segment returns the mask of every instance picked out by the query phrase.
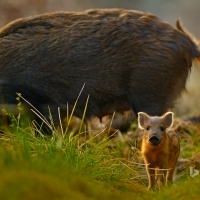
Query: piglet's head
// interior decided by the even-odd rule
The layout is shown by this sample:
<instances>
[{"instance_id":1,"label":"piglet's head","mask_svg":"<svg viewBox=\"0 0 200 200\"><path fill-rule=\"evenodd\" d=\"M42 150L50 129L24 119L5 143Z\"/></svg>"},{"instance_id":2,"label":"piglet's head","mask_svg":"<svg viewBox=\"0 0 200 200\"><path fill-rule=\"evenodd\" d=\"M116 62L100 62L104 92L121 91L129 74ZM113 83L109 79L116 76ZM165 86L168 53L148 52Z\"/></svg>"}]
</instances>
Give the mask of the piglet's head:
<instances>
[{"instance_id":1,"label":"piglet's head","mask_svg":"<svg viewBox=\"0 0 200 200\"><path fill-rule=\"evenodd\" d=\"M146 113L142 112L139 112L138 115L138 127L144 131L144 135L143 137L146 141L148 143L155 146L160 145L162 141L163 140L167 137L166 133L166 129L172 126L173 122L173 115L175 115L171 112L168 112L159 117L160 116L150 116Z\"/></svg>"}]
</instances>

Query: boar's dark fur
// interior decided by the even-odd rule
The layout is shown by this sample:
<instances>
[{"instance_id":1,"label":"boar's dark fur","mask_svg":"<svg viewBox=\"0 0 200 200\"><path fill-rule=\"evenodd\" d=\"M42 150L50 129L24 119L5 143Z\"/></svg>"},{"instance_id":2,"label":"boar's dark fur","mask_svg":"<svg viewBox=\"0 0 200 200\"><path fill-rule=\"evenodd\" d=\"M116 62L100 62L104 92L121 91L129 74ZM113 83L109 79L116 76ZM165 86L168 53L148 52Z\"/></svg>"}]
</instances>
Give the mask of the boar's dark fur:
<instances>
[{"instance_id":1,"label":"boar's dark fur","mask_svg":"<svg viewBox=\"0 0 200 200\"><path fill-rule=\"evenodd\" d=\"M188 34L183 31L177 20L177 29L162 21L152 14L130 10L118 9L95 9L82 12L62 12L46 14L33 17L18 19L8 24L0 30L0 102L3 104L16 104L16 93L17 91L47 117L49 104L54 120L58 119L57 112L57 108L61 107L61 115L65 117L67 101L71 112L73 106L82 87L85 82L85 86L79 100L74 113L78 117L82 117L83 112L88 95L90 95L86 116L86 119L96 116L100 118L106 115L111 114L115 111L121 112L131 109L136 113L141 111L149 113L151 115L161 115L174 106L175 101L180 95L185 88L186 81L192 65L192 60L200 58L200 54L195 43Z\"/></svg>"}]
</instances>

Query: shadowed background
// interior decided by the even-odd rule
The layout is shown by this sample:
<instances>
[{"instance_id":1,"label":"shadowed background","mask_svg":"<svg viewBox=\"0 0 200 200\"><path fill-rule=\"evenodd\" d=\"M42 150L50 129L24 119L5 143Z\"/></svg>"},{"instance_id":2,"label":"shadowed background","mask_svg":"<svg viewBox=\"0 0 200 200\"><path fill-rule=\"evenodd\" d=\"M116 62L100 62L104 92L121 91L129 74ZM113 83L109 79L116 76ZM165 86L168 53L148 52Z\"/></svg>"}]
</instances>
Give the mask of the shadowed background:
<instances>
[{"instance_id":1,"label":"shadowed background","mask_svg":"<svg viewBox=\"0 0 200 200\"><path fill-rule=\"evenodd\" d=\"M191 33L198 39L200 39L200 34L199 21L200 13L199 15L200 5L199 0L156 0L152 1L146 0L101 0L102 1L96 0L0 0L0 27L2 27L11 21L17 18L36 15L48 12L61 11L82 11L87 9L96 8L114 8L112 7L131 9L149 12L158 16L162 20L174 25L177 19L181 19L184 26ZM187 87L188 92L183 94L181 99L177 103L176 114L180 116L191 115L198 115L200 110L200 103L199 99L200 95L200 67L198 68L193 67L191 75L188 80Z\"/></svg>"}]
</instances>

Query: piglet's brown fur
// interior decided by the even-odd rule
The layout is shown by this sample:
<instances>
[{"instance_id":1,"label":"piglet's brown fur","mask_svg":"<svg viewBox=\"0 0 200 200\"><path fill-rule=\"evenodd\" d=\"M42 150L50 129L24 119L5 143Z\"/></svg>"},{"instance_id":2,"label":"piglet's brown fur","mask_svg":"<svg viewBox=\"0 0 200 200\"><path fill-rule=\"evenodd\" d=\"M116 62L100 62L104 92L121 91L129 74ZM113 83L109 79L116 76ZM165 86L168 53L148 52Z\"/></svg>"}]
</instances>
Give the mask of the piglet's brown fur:
<instances>
[{"instance_id":1,"label":"piglet's brown fur","mask_svg":"<svg viewBox=\"0 0 200 200\"><path fill-rule=\"evenodd\" d=\"M149 183L148 189L150 190L154 188L157 181L159 180L159 186L163 185L167 186L168 182L173 182L173 178L177 161L180 151L180 146L179 137L176 132L169 128L173 125L173 112L168 112L160 117L156 116L150 116L143 112L138 112L138 120L139 128L143 129L144 133L142 140L141 149L142 154L146 165L146 170L148 175Z\"/></svg>"}]
</instances>

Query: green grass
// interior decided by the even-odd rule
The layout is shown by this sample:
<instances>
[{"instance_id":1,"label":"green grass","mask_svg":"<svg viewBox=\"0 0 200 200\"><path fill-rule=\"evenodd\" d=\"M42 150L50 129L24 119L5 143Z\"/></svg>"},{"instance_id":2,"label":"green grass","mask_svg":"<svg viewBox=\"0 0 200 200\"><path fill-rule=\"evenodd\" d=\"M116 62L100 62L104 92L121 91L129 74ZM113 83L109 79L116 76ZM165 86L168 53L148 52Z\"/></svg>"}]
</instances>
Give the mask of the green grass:
<instances>
[{"instance_id":1,"label":"green grass","mask_svg":"<svg viewBox=\"0 0 200 200\"><path fill-rule=\"evenodd\" d=\"M78 135L73 135L69 130L63 138L57 131L52 137L48 136L35 136L29 124L20 124L18 120L13 117L12 124L12 128L6 129L6 127L0 137L0 175L1 179L0 184L0 199L8 200L45 199L78 199L82 200L87 199L166 199L198 199L200 195L199 187L200 183L200 175L193 178L189 177L189 168L177 175L176 184L159 192L151 192L147 191L148 181L144 167L140 165L135 152L128 146L126 142L120 141L116 142L104 136L92 137L86 139L86 133L80 131ZM190 135L189 139L181 141L181 146L183 150L181 153L181 157L190 159L194 153L198 153L200 149L199 141L199 135L197 126L188 127L188 131Z\"/></svg>"},{"instance_id":2,"label":"green grass","mask_svg":"<svg viewBox=\"0 0 200 200\"><path fill-rule=\"evenodd\" d=\"M58 135L55 137L35 137L30 127L25 128L15 127L11 133L8 129L0 136L0 173L1 177L0 188L0 199L64 199L68 198L77 199L105 199L120 198L124 192L127 195L133 191L139 194L144 193L144 187L136 182L130 179L135 176L139 176L140 169L137 171L128 166L129 162L125 160L121 157L119 147L116 149L111 145L109 140L104 139L103 142L96 139L92 139L88 142L79 140L84 140L84 136L73 136L69 133L64 139Z\"/></svg>"}]
</instances>

